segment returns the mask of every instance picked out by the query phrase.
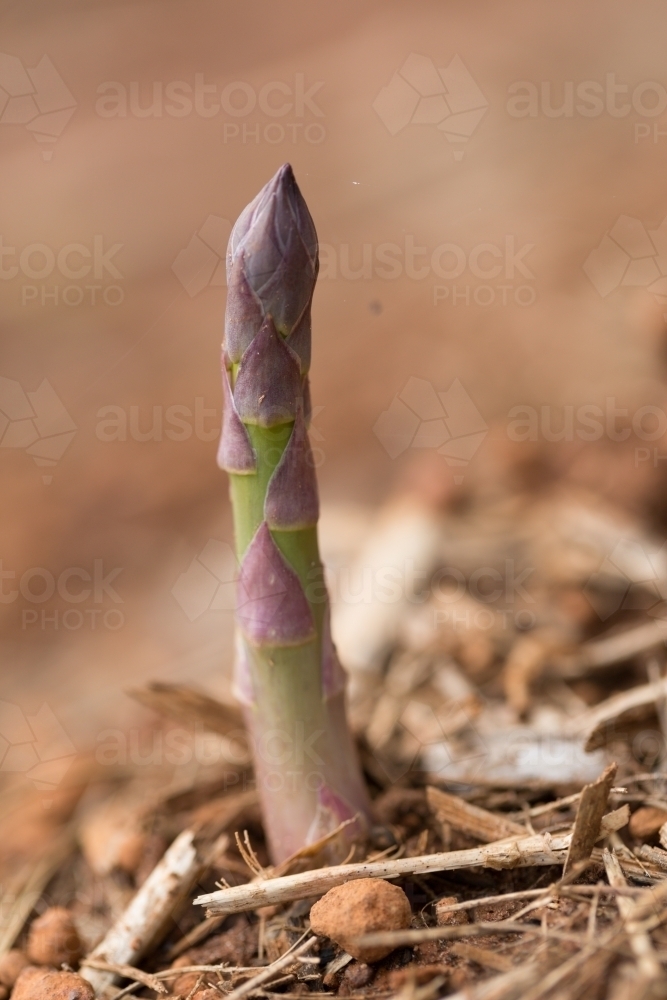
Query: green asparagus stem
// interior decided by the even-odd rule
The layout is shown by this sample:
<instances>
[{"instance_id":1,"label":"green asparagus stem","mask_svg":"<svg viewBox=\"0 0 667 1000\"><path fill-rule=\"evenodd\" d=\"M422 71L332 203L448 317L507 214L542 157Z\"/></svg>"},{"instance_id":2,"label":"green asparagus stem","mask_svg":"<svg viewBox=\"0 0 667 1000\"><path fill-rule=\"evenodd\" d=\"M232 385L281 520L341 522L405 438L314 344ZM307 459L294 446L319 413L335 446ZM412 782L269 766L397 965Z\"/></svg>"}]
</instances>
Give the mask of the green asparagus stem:
<instances>
[{"instance_id":1,"label":"green asparagus stem","mask_svg":"<svg viewBox=\"0 0 667 1000\"><path fill-rule=\"evenodd\" d=\"M354 816L360 818L346 829L355 836L368 816L368 799L344 713L344 677L331 639L329 604L317 540L318 500L314 464L306 430L309 415L310 309L318 267L317 239L314 225L289 165L284 165L241 214L230 237L227 259L228 291L223 358L225 413L218 463L229 473L237 552L241 567L237 594L235 688L244 710L251 738L267 836L274 861L279 862L307 844L314 842Z\"/></svg>"}]
</instances>

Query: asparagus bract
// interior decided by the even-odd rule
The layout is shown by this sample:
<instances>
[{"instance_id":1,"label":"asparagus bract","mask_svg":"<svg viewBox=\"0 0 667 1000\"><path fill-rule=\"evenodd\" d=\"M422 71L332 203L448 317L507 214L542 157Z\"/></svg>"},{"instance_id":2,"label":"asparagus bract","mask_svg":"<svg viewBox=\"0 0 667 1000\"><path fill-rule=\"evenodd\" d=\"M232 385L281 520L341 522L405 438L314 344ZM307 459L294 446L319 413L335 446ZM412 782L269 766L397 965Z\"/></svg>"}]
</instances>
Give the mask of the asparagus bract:
<instances>
[{"instance_id":1,"label":"asparagus bract","mask_svg":"<svg viewBox=\"0 0 667 1000\"><path fill-rule=\"evenodd\" d=\"M307 431L310 408L308 377L311 346L311 303L318 270L317 234L290 166L285 164L241 214L232 232L227 253L228 292L222 369L225 410L218 462L230 475L237 555L241 566L237 590L235 692L243 706L253 745L256 774L270 849L276 863L354 817L363 825L367 814L367 797L344 711L344 676L331 639L329 605L317 540L318 496L314 464Z\"/></svg>"}]
</instances>

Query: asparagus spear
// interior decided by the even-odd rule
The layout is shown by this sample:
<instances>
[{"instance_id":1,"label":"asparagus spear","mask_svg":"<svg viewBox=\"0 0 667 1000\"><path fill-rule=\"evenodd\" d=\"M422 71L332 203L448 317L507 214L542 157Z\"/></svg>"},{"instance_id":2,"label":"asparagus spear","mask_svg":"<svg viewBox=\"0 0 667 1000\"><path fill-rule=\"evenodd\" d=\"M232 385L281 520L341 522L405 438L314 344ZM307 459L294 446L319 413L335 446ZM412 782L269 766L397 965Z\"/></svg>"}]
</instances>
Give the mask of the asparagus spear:
<instances>
[{"instance_id":1,"label":"asparagus spear","mask_svg":"<svg viewBox=\"0 0 667 1000\"><path fill-rule=\"evenodd\" d=\"M311 344L311 303L318 270L318 248L315 228L290 166L286 163L241 214L231 234L227 255L228 292L222 365L225 412L218 462L229 474L240 573L237 587L235 689L243 707L253 746L257 780L271 854L276 863L332 831L345 820L360 817L345 829L353 835L365 822L368 810L367 796L344 712L344 676L331 639L329 605L317 540L319 508L316 478L307 430L310 409L308 376Z\"/></svg>"}]
</instances>

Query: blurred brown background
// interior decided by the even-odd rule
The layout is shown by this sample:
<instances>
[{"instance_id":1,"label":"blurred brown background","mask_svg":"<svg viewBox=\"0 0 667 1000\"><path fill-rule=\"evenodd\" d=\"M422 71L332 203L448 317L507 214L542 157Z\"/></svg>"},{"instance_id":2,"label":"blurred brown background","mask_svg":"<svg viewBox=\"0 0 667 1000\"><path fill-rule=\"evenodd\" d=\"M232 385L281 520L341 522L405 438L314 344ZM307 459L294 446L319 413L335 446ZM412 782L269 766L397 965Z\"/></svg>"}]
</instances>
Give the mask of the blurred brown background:
<instances>
[{"instance_id":1,"label":"blurred brown background","mask_svg":"<svg viewBox=\"0 0 667 1000\"><path fill-rule=\"evenodd\" d=\"M132 710L121 692L128 684L152 677L193 681L224 692L231 654L231 615L192 605L189 618L171 590L208 543L232 541L226 482L214 463L221 408L219 356L225 295L217 267L231 222L283 161L292 162L329 261L317 289L314 311L314 438L324 503L379 505L416 455L413 447L392 459L373 427L413 376L444 392L458 378L488 430L468 466L437 465L444 492L463 474L465 489L488 487L516 458L507 417L514 406L548 407L552 427L561 428L566 410L615 402L632 437L620 443L607 433L587 447L575 433L556 443L542 432L521 456L544 451L556 474L591 481L625 505L660 519L660 430L637 436L631 417L644 405L665 409L660 226L666 215L667 75L664 58L665 8L661 2L427 2L282 1L97 3L4 4L0 82L2 378L2 586L3 698L32 713L46 700L77 745ZM511 110L515 84L536 101L527 116ZM610 231L610 243L585 273L583 265ZM96 562L108 585L86 590ZM455 246L440 257L440 276L431 254L445 243ZM413 266L406 260L410 247L426 249ZM395 267L382 261L388 243Z\"/></svg>"}]
</instances>

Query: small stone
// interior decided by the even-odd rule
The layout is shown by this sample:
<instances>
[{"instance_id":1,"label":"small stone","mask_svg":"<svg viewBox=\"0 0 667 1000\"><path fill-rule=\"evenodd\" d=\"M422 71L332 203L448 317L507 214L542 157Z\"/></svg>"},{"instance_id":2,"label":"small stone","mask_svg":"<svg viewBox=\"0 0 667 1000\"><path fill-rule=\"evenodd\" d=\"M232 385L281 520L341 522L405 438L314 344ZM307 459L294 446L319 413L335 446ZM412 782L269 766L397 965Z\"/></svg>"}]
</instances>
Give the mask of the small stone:
<instances>
[{"instance_id":1,"label":"small stone","mask_svg":"<svg viewBox=\"0 0 667 1000\"><path fill-rule=\"evenodd\" d=\"M30 964L28 959L24 953L17 949L13 949L0 956L0 984L12 988L16 980L23 969Z\"/></svg>"},{"instance_id":2,"label":"small stone","mask_svg":"<svg viewBox=\"0 0 667 1000\"><path fill-rule=\"evenodd\" d=\"M197 984L199 977L198 973L185 973L172 980L170 987L174 995L180 995L187 996ZM175 960L171 967L172 968L186 967L192 964L186 956L181 956Z\"/></svg>"},{"instance_id":3,"label":"small stone","mask_svg":"<svg viewBox=\"0 0 667 1000\"><path fill-rule=\"evenodd\" d=\"M652 837L657 834L664 823L667 822L667 810L655 807L641 807L632 814L629 823L629 832L635 839L644 841Z\"/></svg>"},{"instance_id":4,"label":"small stone","mask_svg":"<svg viewBox=\"0 0 667 1000\"><path fill-rule=\"evenodd\" d=\"M354 939L368 933L409 928L411 921L411 910L409 900L401 888L381 879L359 879L350 881L332 889L313 905L310 915L311 928L315 934L328 937L359 961L365 963L378 961L392 951L393 947L364 947L354 943Z\"/></svg>"},{"instance_id":5,"label":"small stone","mask_svg":"<svg viewBox=\"0 0 667 1000\"><path fill-rule=\"evenodd\" d=\"M31 924L27 947L27 955L33 964L51 966L58 968L64 963L71 966L78 962L82 953L81 942L72 917L68 910L62 907L50 907Z\"/></svg>"},{"instance_id":6,"label":"small stone","mask_svg":"<svg viewBox=\"0 0 667 1000\"><path fill-rule=\"evenodd\" d=\"M348 965L344 971L341 984L353 990L358 990L368 985L374 977L375 971L370 965L354 961Z\"/></svg>"},{"instance_id":7,"label":"small stone","mask_svg":"<svg viewBox=\"0 0 667 1000\"><path fill-rule=\"evenodd\" d=\"M119 796L104 802L94 808L84 817L79 834L83 853L88 863L97 875L105 876L117 868L131 875L135 873L143 859L147 837L141 826L139 803L135 799Z\"/></svg>"},{"instance_id":8,"label":"small stone","mask_svg":"<svg viewBox=\"0 0 667 1000\"><path fill-rule=\"evenodd\" d=\"M446 896L438 900L435 905L436 924L439 926L452 925L456 925L468 923L468 916L465 910L447 911L447 907L457 904L458 900L456 896Z\"/></svg>"},{"instance_id":9,"label":"small stone","mask_svg":"<svg viewBox=\"0 0 667 1000\"><path fill-rule=\"evenodd\" d=\"M13 1000L94 1000L95 994L91 985L77 974L69 972L61 972L29 966L22 971L17 980L11 996Z\"/></svg>"}]
</instances>

